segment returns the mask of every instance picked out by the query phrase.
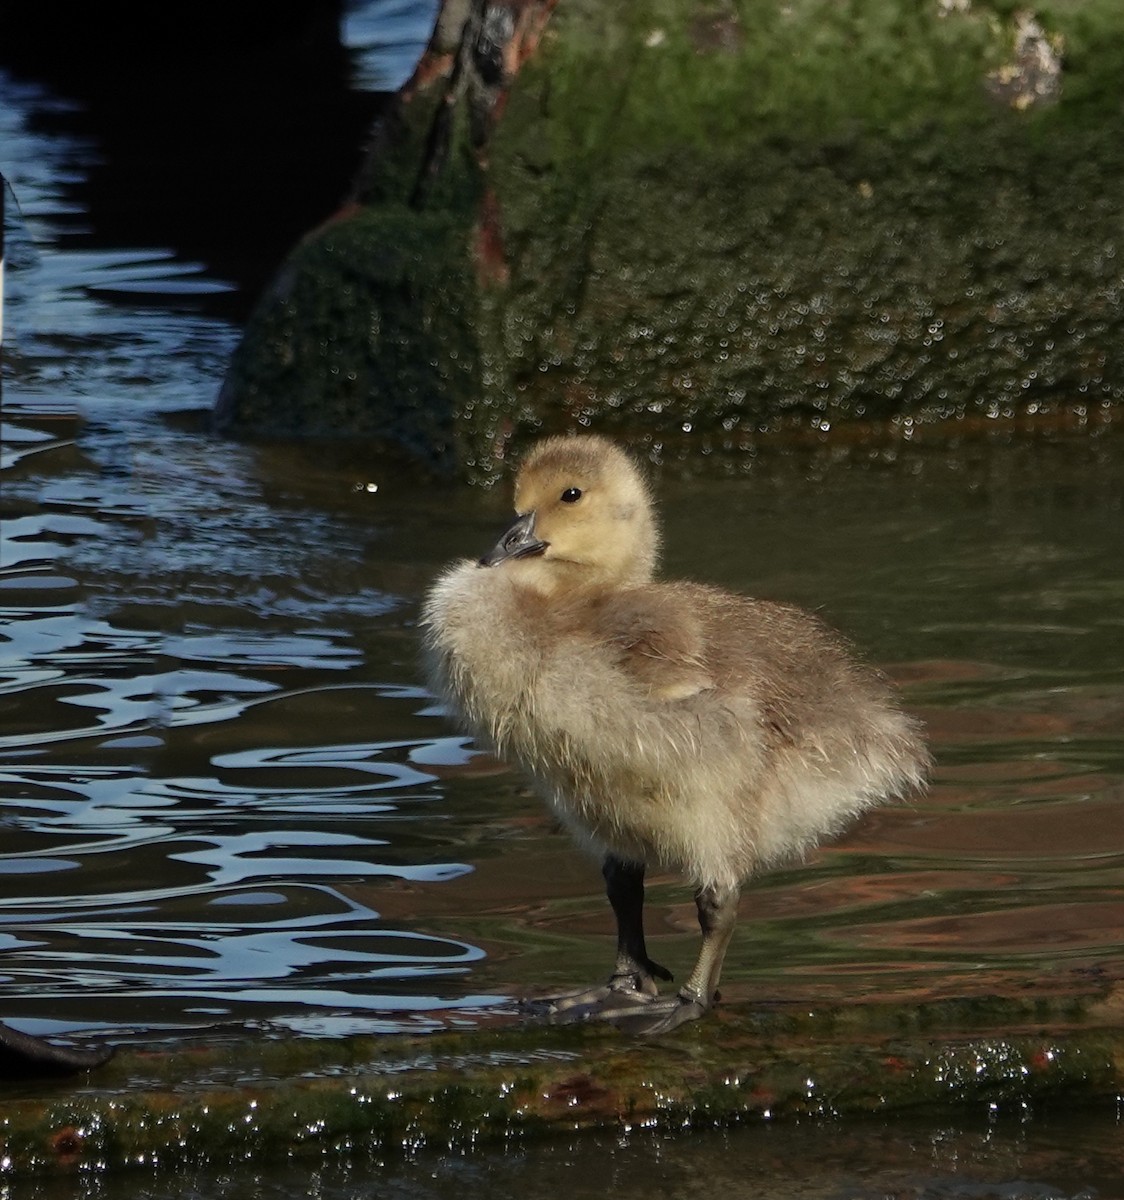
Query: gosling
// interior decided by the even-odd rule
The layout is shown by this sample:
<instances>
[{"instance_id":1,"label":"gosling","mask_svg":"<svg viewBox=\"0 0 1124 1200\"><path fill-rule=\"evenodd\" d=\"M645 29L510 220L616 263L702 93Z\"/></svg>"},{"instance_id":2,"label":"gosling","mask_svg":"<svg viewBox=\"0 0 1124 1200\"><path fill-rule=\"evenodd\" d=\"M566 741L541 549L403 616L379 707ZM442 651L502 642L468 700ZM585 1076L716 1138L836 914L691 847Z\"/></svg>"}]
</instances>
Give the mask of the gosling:
<instances>
[{"instance_id":1,"label":"gosling","mask_svg":"<svg viewBox=\"0 0 1124 1200\"><path fill-rule=\"evenodd\" d=\"M618 934L616 965L607 983L546 1002L550 1020L610 1019L636 1033L659 1034L703 1015L714 1002L743 882L757 871L802 854L867 809L921 787L930 762L916 723L902 712L886 679L855 659L843 640L814 616L797 608L689 582L654 581L659 538L650 490L630 456L600 436L561 436L537 443L524 461L515 481L516 522L479 562L457 561L438 579L426 599L422 619L431 686L480 744L521 767L576 840L599 855ZM648 956L643 927L644 875L648 867L678 871L693 884L703 943L694 968L677 994L660 996L656 982L672 975Z\"/></svg>"}]
</instances>

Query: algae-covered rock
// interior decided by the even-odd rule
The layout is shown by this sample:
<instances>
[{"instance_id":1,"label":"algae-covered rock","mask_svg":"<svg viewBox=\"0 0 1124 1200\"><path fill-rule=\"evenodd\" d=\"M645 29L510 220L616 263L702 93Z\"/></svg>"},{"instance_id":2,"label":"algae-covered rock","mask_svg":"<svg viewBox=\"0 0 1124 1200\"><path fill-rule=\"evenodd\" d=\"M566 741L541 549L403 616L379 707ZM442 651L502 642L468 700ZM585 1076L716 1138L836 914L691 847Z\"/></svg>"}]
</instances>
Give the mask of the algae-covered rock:
<instances>
[{"instance_id":1,"label":"algae-covered rock","mask_svg":"<svg viewBox=\"0 0 1124 1200\"><path fill-rule=\"evenodd\" d=\"M319 232L295 250L270 297L258 309L228 374L219 408L219 422L230 431L279 437L359 438L386 442L446 467L463 456L458 440L458 415L469 411L481 388L480 350L476 334L478 302L467 258L465 229L444 210L419 212L390 206L360 210Z\"/></svg>"},{"instance_id":2,"label":"algae-covered rock","mask_svg":"<svg viewBox=\"0 0 1124 1200\"><path fill-rule=\"evenodd\" d=\"M519 80L494 153L512 261L508 316L514 384L530 413L550 427L580 422L658 440L689 430L705 445L788 425L821 430L847 421L1032 411L1058 405L1116 403L1124 396L1124 371L1115 352L1122 334L1120 241L1124 176L1120 113L1098 103L1096 47L1082 42L1070 91L1046 111L995 105L983 82L1009 49L1006 26L977 12L876 0L842 6L814 1L781 6L748 2L713 6L710 26L694 4L614 8L614 19L577 3L560 7L545 50Z\"/></svg>"},{"instance_id":3,"label":"algae-covered rock","mask_svg":"<svg viewBox=\"0 0 1124 1200\"><path fill-rule=\"evenodd\" d=\"M258 308L225 386L219 416L229 430L260 435L376 436L466 475L489 478L504 438L581 424L658 444L685 436L702 450L736 448L783 430L823 435L849 424L1104 410L1124 399L1123 314L1124 113L1118 101L1124 10L1103 0L1072 0L1036 10L964 0L791 0L657 0L640 6L562 0L542 36L550 0L458 0L440 27L444 67L434 56L406 95L407 134L376 144L357 194L359 209L297 250L279 289Z\"/></svg>"},{"instance_id":4,"label":"algae-covered rock","mask_svg":"<svg viewBox=\"0 0 1124 1200\"><path fill-rule=\"evenodd\" d=\"M449 0L429 50L414 79L379 119L351 197L339 214L299 244L252 315L223 384L215 414L218 429L242 437L319 439L365 443L447 474L480 460L486 471L504 412L496 402L492 299L496 253L489 239L491 208L481 157L499 92L494 63L495 39L516 36L510 23L492 21L480 0Z\"/></svg>"},{"instance_id":5,"label":"algae-covered rock","mask_svg":"<svg viewBox=\"0 0 1124 1200\"><path fill-rule=\"evenodd\" d=\"M637 1128L675 1133L700 1127L767 1122L780 1118L823 1120L907 1118L924 1112L945 1127L973 1112L1027 1114L1040 1103L1115 1115L1121 1086L1124 1050L1118 993L1043 995L1035 980L1032 1000L999 996L917 1007L855 1003L821 1010L815 1003L730 1010L664 1038L633 1042L602 1023L556 1028L512 1024L416 1037L359 1036L346 1039L230 1039L180 1048L127 1050L80 1090L44 1084L38 1091L0 1095L5 1177L177 1167L341 1159L354 1153L388 1156L430 1148L443 1151L506 1147L521 1140L595 1130L621 1138Z\"/></svg>"}]
</instances>

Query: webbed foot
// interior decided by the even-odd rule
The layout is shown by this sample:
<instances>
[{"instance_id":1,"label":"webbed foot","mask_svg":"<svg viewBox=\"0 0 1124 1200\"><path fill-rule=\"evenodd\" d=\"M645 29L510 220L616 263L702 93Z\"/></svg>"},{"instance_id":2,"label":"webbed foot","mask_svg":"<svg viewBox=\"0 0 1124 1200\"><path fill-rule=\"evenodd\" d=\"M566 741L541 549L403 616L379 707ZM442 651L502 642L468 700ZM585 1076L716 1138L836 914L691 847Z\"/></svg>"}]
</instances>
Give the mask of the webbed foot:
<instances>
[{"instance_id":1,"label":"webbed foot","mask_svg":"<svg viewBox=\"0 0 1124 1200\"><path fill-rule=\"evenodd\" d=\"M700 1019L710 1007L693 992L684 987L676 995L649 999L642 1007L621 1008L614 1012L607 1005L600 1015L602 1019L608 1021L627 1034L640 1037L651 1037L667 1033L688 1022Z\"/></svg>"},{"instance_id":2,"label":"webbed foot","mask_svg":"<svg viewBox=\"0 0 1124 1200\"><path fill-rule=\"evenodd\" d=\"M613 1020L617 1014L644 1010L659 998L655 978L671 980L671 973L649 959L641 969L616 972L605 984L572 992L523 1001L523 1005L532 1015L552 1024L570 1024L590 1020Z\"/></svg>"}]
</instances>

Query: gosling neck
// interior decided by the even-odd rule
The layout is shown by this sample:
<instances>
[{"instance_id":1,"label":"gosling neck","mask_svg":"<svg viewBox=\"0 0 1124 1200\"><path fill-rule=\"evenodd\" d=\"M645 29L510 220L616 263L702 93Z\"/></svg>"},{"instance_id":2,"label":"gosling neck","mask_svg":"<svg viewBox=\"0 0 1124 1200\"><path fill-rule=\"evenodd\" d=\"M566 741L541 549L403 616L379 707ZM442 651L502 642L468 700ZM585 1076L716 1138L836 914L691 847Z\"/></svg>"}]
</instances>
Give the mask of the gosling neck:
<instances>
[{"instance_id":1,"label":"gosling neck","mask_svg":"<svg viewBox=\"0 0 1124 1200\"><path fill-rule=\"evenodd\" d=\"M501 567L516 584L530 590L547 599L565 599L606 592L650 582L653 575L654 561L629 563L623 568L619 565L612 569L603 566L555 558L537 557L511 560Z\"/></svg>"}]
</instances>

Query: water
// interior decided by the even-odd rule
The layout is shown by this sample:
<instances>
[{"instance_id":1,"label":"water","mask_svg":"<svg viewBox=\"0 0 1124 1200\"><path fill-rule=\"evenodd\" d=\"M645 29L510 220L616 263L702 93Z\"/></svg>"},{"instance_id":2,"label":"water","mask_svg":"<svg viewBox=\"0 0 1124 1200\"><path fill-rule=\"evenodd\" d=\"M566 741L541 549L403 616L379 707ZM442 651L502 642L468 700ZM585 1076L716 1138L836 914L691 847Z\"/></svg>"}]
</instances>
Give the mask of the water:
<instances>
[{"instance_id":1,"label":"water","mask_svg":"<svg viewBox=\"0 0 1124 1200\"><path fill-rule=\"evenodd\" d=\"M966 1121L957 1126L902 1120L839 1125L818 1123L690 1132L690 1136L642 1133L620 1138L597 1136L509 1144L501 1155L490 1149L438 1156L431 1154L180 1170L172 1180L139 1169L128 1177L129 1195L142 1200L160 1200L171 1195L189 1200L250 1196L258 1200L287 1200L295 1196L340 1200L376 1195L397 1200L436 1200L455 1195L487 1196L492 1200L552 1200L563 1195L585 1200L611 1195L629 1200L655 1194L691 1200L720 1196L733 1200L1117 1200L1122 1194L1117 1128L1112 1121L1057 1117L1030 1121ZM123 1179L85 1178L17 1181L2 1188L6 1200L91 1200L120 1195Z\"/></svg>"},{"instance_id":2,"label":"water","mask_svg":"<svg viewBox=\"0 0 1124 1200\"><path fill-rule=\"evenodd\" d=\"M1119 1155L1110 1148L1116 1131L1109 1125L1060 1119L1035 1124L1032 1138L1020 1124L981 1123L968 1128L936 1127L905 1121L844 1127L780 1126L729 1131L695 1131L688 1137L642 1135L616 1142L598 1139L511 1148L504 1156L476 1154L441 1161L381 1162L365 1167L325 1168L318 1171L308 1193L331 1200L363 1194L355 1188L357 1178L378 1179L378 1195L428 1200L458 1192L501 1200L551 1200L562 1195L578 1197L670 1195L680 1200L705 1200L716 1195L735 1200L1072 1200L1109 1200L1122 1194ZM230 1181L261 1197L292 1196L291 1184L281 1172L234 1175ZM215 1195L213 1173L180 1194L191 1198Z\"/></svg>"},{"instance_id":3,"label":"water","mask_svg":"<svg viewBox=\"0 0 1124 1200\"><path fill-rule=\"evenodd\" d=\"M604 974L611 954L610 924L596 867L575 855L514 774L480 754L445 723L418 682L415 625L419 597L442 562L487 548L508 515L505 495L426 489L346 454L228 444L209 435L205 420L261 262L236 270L237 255L184 252L173 220L152 243L108 238L85 206L104 150L60 92L0 73L0 154L22 213L9 233L0 562L0 788L0 1017L33 1032L169 1043L234 1028L275 1036L466 1027L529 988L572 985ZM875 814L839 844L750 888L722 989L730 999L830 997L864 991L903 998L978 992L1031 978L1044 990L1121 976L1124 949L1124 437L1112 425L1075 440L1002 441L741 463L708 479L659 474L669 571L820 608L894 675L929 726L939 765L933 790L914 805ZM887 1148L898 1134L837 1143L849 1175L832 1172L830 1144L784 1144L768 1162L815 1161L807 1177L754 1176L776 1196L865 1196L874 1176L853 1173L872 1154L905 1195L1066 1196L1109 1179L1019 1132L996 1159L993 1134L958 1131L959 1159L933 1158L931 1129L919 1154L899 1163ZM479 1184L494 1194L548 1194L556 1174L570 1172L579 1195L610 1161L619 1180L647 1178L638 1162L682 1172L682 1195L705 1185L711 1149L632 1143L425 1166L394 1177L404 1196L442 1195ZM653 880L650 922L656 957L683 971L695 952L694 905L674 879ZM992 1192L987 1162L1016 1178L1061 1180ZM346 1194L351 1175L323 1179L323 1195ZM289 1194L290 1181L262 1176L261 1194ZM743 1145L733 1133L719 1145L723 1163Z\"/></svg>"}]
</instances>

